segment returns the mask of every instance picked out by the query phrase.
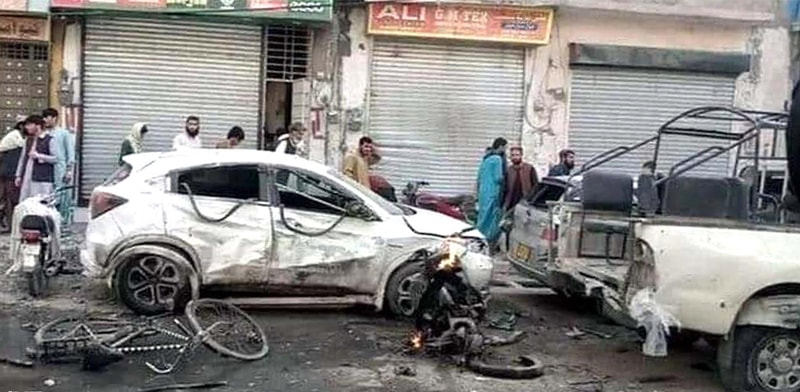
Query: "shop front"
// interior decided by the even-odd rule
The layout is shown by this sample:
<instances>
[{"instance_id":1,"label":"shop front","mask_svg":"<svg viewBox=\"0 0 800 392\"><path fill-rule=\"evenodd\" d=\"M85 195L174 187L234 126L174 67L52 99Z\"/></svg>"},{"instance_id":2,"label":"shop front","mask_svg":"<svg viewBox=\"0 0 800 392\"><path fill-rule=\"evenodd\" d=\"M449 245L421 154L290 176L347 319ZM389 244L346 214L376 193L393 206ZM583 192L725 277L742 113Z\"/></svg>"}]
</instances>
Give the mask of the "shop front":
<instances>
[{"instance_id":1,"label":"shop front","mask_svg":"<svg viewBox=\"0 0 800 392\"><path fill-rule=\"evenodd\" d=\"M450 195L473 192L478 166L486 150L496 137L504 137L514 144L520 143L524 117L526 48L548 43L553 15L552 10L546 9L494 6L404 3L370 3L368 10L367 32L372 38L371 45L367 132L379 146L383 159L376 169L398 188L409 181L427 181L434 192Z\"/></svg>"},{"instance_id":2,"label":"shop front","mask_svg":"<svg viewBox=\"0 0 800 392\"><path fill-rule=\"evenodd\" d=\"M49 59L49 25L47 15L26 12L27 2L23 1L13 9L19 12L11 13L9 8L0 9L0 137L13 129L18 115L40 114L48 105Z\"/></svg>"},{"instance_id":3,"label":"shop front","mask_svg":"<svg viewBox=\"0 0 800 392\"><path fill-rule=\"evenodd\" d=\"M200 0L188 2L180 1L127 2L117 8L88 14L82 8L83 24L82 104L83 108L81 147L81 188L84 198L116 168L119 145L134 123L146 122L149 130L142 145L146 151L169 151L175 134L183 131L186 117L192 115L200 117L203 146L209 149L224 138L231 127L239 125L245 132L244 148L259 148L266 128L285 127L291 120L304 117L283 103L292 101L293 86L309 77L314 30L331 19L331 3L319 3L312 7L306 2L298 6L285 2ZM73 9L61 3L63 13ZM139 7L134 12L124 7Z\"/></svg>"}]
</instances>

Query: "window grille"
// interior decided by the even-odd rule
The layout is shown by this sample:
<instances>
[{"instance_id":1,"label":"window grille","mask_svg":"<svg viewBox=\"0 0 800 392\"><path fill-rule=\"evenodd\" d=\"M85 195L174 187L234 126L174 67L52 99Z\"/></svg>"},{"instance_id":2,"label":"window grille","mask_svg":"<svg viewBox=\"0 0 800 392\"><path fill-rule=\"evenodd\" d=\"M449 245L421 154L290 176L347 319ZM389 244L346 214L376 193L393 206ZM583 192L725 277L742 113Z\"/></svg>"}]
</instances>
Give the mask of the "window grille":
<instances>
[{"instance_id":1,"label":"window grille","mask_svg":"<svg viewBox=\"0 0 800 392\"><path fill-rule=\"evenodd\" d=\"M311 31L307 28L292 26L268 26L267 31L266 48L265 75L268 80L279 81L290 81L309 77L312 37Z\"/></svg>"}]
</instances>

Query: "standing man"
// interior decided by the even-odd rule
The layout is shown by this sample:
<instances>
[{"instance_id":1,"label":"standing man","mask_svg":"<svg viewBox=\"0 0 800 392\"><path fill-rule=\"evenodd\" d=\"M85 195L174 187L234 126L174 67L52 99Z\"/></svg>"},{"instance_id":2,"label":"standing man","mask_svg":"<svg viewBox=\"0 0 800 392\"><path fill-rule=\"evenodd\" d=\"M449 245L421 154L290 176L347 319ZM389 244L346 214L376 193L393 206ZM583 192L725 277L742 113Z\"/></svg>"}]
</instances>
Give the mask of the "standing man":
<instances>
[{"instance_id":1,"label":"standing man","mask_svg":"<svg viewBox=\"0 0 800 392\"><path fill-rule=\"evenodd\" d=\"M510 211L526 196L534 189L538 183L538 176L536 171L531 164L523 162L523 150L521 146L512 146L510 150L511 165L506 175L506 179L505 183L506 189L504 201L504 211Z\"/></svg>"},{"instance_id":2,"label":"standing man","mask_svg":"<svg viewBox=\"0 0 800 392\"><path fill-rule=\"evenodd\" d=\"M75 162L75 142L74 135L67 130L59 126L59 112L53 108L49 108L43 111L42 115L45 125L45 132L52 138L56 148L50 153L56 157L54 169L53 185L55 190L72 185ZM66 225L70 225L72 216L71 211L73 196L73 192L69 191L65 191L58 194L57 207L59 213L63 219L62 222Z\"/></svg>"},{"instance_id":3,"label":"standing man","mask_svg":"<svg viewBox=\"0 0 800 392\"><path fill-rule=\"evenodd\" d=\"M196 116L192 115L192 116L187 117L185 124L185 130L174 137L172 148L174 150L179 150L193 148L202 148L202 141L199 135L200 129L200 119Z\"/></svg>"},{"instance_id":4,"label":"standing man","mask_svg":"<svg viewBox=\"0 0 800 392\"><path fill-rule=\"evenodd\" d=\"M373 140L369 137L365 136L359 139L358 149L352 150L347 154L344 160L343 171L345 175L358 182L364 186L370 189L369 168L370 164L379 160L379 157L373 155L374 151Z\"/></svg>"},{"instance_id":5,"label":"standing man","mask_svg":"<svg viewBox=\"0 0 800 392\"><path fill-rule=\"evenodd\" d=\"M549 170L548 177L568 176L571 172L575 165L575 155L574 151L567 149L559 151L559 164L554 166Z\"/></svg>"},{"instance_id":6,"label":"standing man","mask_svg":"<svg viewBox=\"0 0 800 392\"><path fill-rule=\"evenodd\" d=\"M54 169L54 187L58 189L72 184L73 175L75 163L75 142L72 133L58 125L59 121L59 112L53 108L48 108L41 113L44 120L46 133L53 138L56 148L52 153L57 159Z\"/></svg>"},{"instance_id":7,"label":"standing man","mask_svg":"<svg viewBox=\"0 0 800 392\"><path fill-rule=\"evenodd\" d=\"M25 137L23 137L25 116L18 115L14 129L4 136L0 142L0 200L2 200L2 209L0 212L3 226L2 231L5 233L10 232L10 228L14 207L18 204L19 190L15 184L16 170L20 156L25 146Z\"/></svg>"},{"instance_id":8,"label":"standing man","mask_svg":"<svg viewBox=\"0 0 800 392\"><path fill-rule=\"evenodd\" d=\"M478 230L482 233L490 244L495 247L501 233L500 226L502 215L502 201L501 196L503 192L503 186L505 174L503 170L505 164L504 161L505 151L508 143L506 139L502 138L496 138L493 143L491 151L486 154L480 165L478 175L478 209L479 211L477 225Z\"/></svg>"},{"instance_id":9,"label":"standing man","mask_svg":"<svg viewBox=\"0 0 800 392\"><path fill-rule=\"evenodd\" d=\"M55 166L57 162L57 158L54 153L57 149L55 139L44 129L45 123L41 116L34 115L28 117L23 125L27 135L26 144L17 166L16 173L15 185L20 188L20 200L24 200L31 196L51 194L54 190Z\"/></svg>"},{"instance_id":10,"label":"standing man","mask_svg":"<svg viewBox=\"0 0 800 392\"><path fill-rule=\"evenodd\" d=\"M217 149L233 149L238 147L241 142L245 139L245 135L243 129L238 126L233 126L229 131L225 140L221 141L215 145Z\"/></svg>"},{"instance_id":11,"label":"standing man","mask_svg":"<svg viewBox=\"0 0 800 392\"><path fill-rule=\"evenodd\" d=\"M307 152L303 139L306 129L303 124L299 122L295 122L290 127L288 133L281 135L278 139L275 152L301 156L305 157Z\"/></svg>"}]
</instances>

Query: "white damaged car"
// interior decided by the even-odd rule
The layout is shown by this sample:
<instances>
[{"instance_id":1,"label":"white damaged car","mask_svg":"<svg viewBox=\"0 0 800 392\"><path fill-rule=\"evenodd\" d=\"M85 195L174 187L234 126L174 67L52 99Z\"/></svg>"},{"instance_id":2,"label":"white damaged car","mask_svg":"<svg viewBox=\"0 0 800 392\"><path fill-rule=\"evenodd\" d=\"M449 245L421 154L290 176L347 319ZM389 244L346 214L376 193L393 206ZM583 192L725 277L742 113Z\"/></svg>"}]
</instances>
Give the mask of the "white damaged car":
<instances>
[{"instance_id":1,"label":"white damaged car","mask_svg":"<svg viewBox=\"0 0 800 392\"><path fill-rule=\"evenodd\" d=\"M104 184L93 190L90 203L90 220L81 259L86 275L107 279L121 301L138 313L153 314L172 310L205 291L222 292L241 305L333 305L365 304L406 316L412 315L426 283L422 276L421 256L428 250L440 247L445 239L456 237L469 250L462 260L463 271L472 286L487 295L492 268L485 240L478 232L462 222L434 212L392 204L333 169L298 157L253 150L203 150L162 153L146 153L127 156L124 163Z\"/></svg>"}]
</instances>

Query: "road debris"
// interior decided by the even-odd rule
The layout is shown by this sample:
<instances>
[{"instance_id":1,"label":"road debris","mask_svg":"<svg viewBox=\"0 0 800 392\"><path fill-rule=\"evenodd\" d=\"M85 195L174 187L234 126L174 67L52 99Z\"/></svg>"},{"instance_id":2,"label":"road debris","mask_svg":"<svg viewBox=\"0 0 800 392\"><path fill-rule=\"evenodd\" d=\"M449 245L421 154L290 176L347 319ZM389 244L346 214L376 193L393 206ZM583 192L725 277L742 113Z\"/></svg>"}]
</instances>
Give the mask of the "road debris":
<instances>
[{"instance_id":1,"label":"road debris","mask_svg":"<svg viewBox=\"0 0 800 392\"><path fill-rule=\"evenodd\" d=\"M0 357L0 363L6 363L13 366L19 367L30 368L34 367L34 363L30 361L24 360L5 357Z\"/></svg>"},{"instance_id":2,"label":"road debris","mask_svg":"<svg viewBox=\"0 0 800 392\"><path fill-rule=\"evenodd\" d=\"M417 374L416 370L415 370L409 366L405 365L400 365L394 369L395 374L399 376L413 377L417 375Z\"/></svg>"},{"instance_id":3,"label":"road debris","mask_svg":"<svg viewBox=\"0 0 800 392\"><path fill-rule=\"evenodd\" d=\"M629 307L631 317L637 321L638 325L644 327L646 331L646 338L641 350L646 356L663 357L667 356L667 339L670 327L676 327L680 328L680 324L678 320L655 301L655 294L652 288L646 288L637 292L632 299Z\"/></svg>"},{"instance_id":4,"label":"road debris","mask_svg":"<svg viewBox=\"0 0 800 392\"><path fill-rule=\"evenodd\" d=\"M575 339L579 339L586 335L586 333L582 331L582 330L575 326L572 326L565 334L565 335L571 338Z\"/></svg>"},{"instance_id":5,"label":"road debris","mask_svg":"<svg viewBox=\"0 0 800 392\"><path fill-rule=\"evenodd\" d=\"M584 327L582 327L581 330L586 333L592 335L605 339L611 339L615 336L612 334L610 334Z\"/></svg>"},{"instance_id":6,"label":"road debris","mask_svg":"<svg viewBox=\"0 0 800 392\"><path fill-rule=\"evenodd\" d=\"M516 312L507 310L505 312L505 316L501 316L494 319L490 321L489 326L491 328L509 331L513 331L517 321L517 316Z\"/></svg>"},{"instance_id":7,"label":"road debris","mask_svg":"<svg viewBox=\"0 0 800 392\"><path fill-rule=\"evenodd\" d=\"M157 392L173 390L192 389L201 389L222 387L228 385L228 381L217 381L215 382L194 383L180 384L173 384L161 386L147 388L141 389L137 392Z\"/></svg>"},{"instance_id":8,"label":"road debris","mask_svg":"<svg viewBox=\"0 0 800 392\"><path fill-rule=\"evenodd\" d=\"M677 380L677 376L671 375L654 375L652 376L646 376L638 378L636 381L641 384L645 384L660 383L669 382Z\"/></svg>"}]
</instances>

